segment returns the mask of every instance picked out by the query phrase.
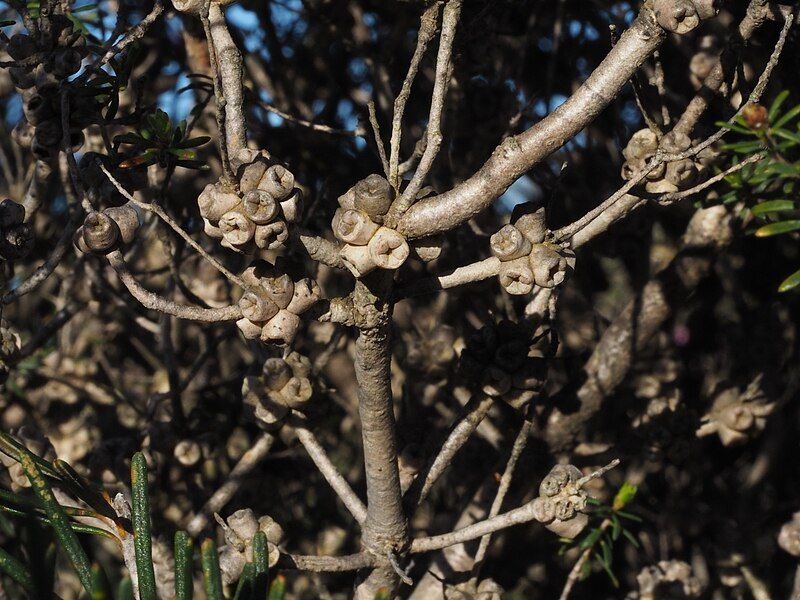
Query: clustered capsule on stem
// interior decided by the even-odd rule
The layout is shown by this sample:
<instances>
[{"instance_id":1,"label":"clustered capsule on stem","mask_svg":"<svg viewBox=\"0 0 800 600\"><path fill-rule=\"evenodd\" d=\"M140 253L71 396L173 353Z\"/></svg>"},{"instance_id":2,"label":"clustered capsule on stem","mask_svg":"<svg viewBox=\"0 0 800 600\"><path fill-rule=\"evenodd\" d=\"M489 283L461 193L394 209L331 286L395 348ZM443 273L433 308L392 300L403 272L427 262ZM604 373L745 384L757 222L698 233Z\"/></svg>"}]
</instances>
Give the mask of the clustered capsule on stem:
<instances>
[{"instance_id":1,"label":"clustered capsule on stem","mask_svg":"<svg viewBox=\"0 0 800 600\"><path fill-rule=\"evenodd\" d=\"M486 325L467 339L467 344L460 357L459 371L487 396L501 399L516 409L523 407L543 388L547 373L547 362L536 347L530 345L530 333L526 327L510 321L502 321L498 323Z\"/></svg>"},{"instance_id":2,"label":"clustered capsule on stem","mask_svg":"<svg viewBox=\"0 0 800 600\"><path fill-rule=\"evenodd\" d=\"M630 598L644 600L654 598L672 598L679 597L687 600L701 597L703 593L703 585L699 578L695 576L690 565L684 561L674 560L662 560L655 565L645 566L636 578L639 588L638 593L631 594Z\"/></svg>"},{"instance_id":3,"label":"clustered capsule on stem","mask_svg":"<svg viewBox=\"0 0 800 600\"><path fill-rule=\"evenodd\" d=\"M582 532L588 523L588 517L584 512L589 497L580 485L582 474L578 468L572 465L555 465L539 485L539 496L534 501L533 507L536 520L542 523L551 531L562 537L573 539Z\"/></svg>"},{"instance_id":4,"label":"clustered capsule on stem","mask_svg":"<svg viewBox=\"0 0 800 600\"><path fill-rule=\"evenodd\" d=\"M48 27L43 29L36 35L17 33L6 39L5 49L16 64L8 69L13 84L21 91L25 119L15 127L12 136L21 147L31 150L38 159L49 159L59 150L64 137L62 127L61 102L63 94L70 94L70 113L68 117L69 130L68 134L70 147L74 152L84 144L83 128L99 119L99 104L95 99L83 96L79 100L69 87L64 88L61 84L81 69L82 62L87 53L86 40L76 28L59 3L48 17Z\"/></svg>"},{"instance_id":5,"label":"clustered capsule on stem","mask_svg":"<svg viewBox=\"0 0 800 600\"><path fill-rule=\"evenodd\" d=\"M393 199L393 191L387 180L380 175L374 174L362 180L338 199L340 207L333 216L332 227L335 237L343 243L340 253L343 262L356 278L360 278L377 268L388 270L398 269L408 257L410 250L408 243L402 235L395 230L383 225L384 217L388 212Z\"/></svg>"},{"instance_id":6,"label":"clustered capsule on stem","mask_svg":"<svg viewBox=\"0 0 800 600\"><path fill-rule=\"evenodd\" d=\"M653 0L653 9L658 23L667 31L681 35L689 32L696 28L702 20L708 19L716 15L718 11L716 0Z\"/></svg>"},{"instance_id":7,"label":"clustered capsule on stem","mask_svg":"<svg viewBox=\"0 0 800 600\"><path fill-rule=\"evenodd\" d=\"M274 357L266 360L260 376L247 376L243 383L243 398L246 405L252 408L254 417L262 428L268 431L276 431L281 427L285 419L292 410L302 413L306 412L313 394L311 364L308 358L296 352L291 352L284 358Z\"/></svg>"},{"instance_id":8,"label":"clustered capsule on stem","mask_svg":"<svg viewBox=\"0 0 800 600\"><path fill-rule=\"evenodd\" d=\"M706 148L695 156L673 161L662 162L654 168L644 177L644 190L651 193L672 193L687 189L701 182L708 172L708 167L714 154L712 148ZM623 152L626 161L623 165L621 174L623 179L630 180L634 178L637 172L645 168L654 157L659 149L671 154L681 153L692 147L693 142L687 135L676 132L667 133L659 142L657 134L649 129L642 129L633 134Z\"/></svg>"},{"instance_id":9,"label":"clustered capsule on stem","mask_svg":"<svg viewBox=\"0 0 800 600\"><path fill-rule=\"evenodd\" d=\"M8 377L11 368L19 354L21 347L21 339L18 333L12 329L7 321L3 320L0 323L0 385L4 384Z\"/></svg>"},{"instance_id":10,"label":"clustered capsule on stem","mask_svg":"<svg viewBox=\"0 0 800 600\"><path fill-rule=\"evenodd\" d=\"M215 518L223 530L226 543L219 551L220 568L224 583L230 584L239 580L246 564L253 561L253 540L258 532L263 532L267 540L268 565L273 568L278 562L280 555L279 546L283 538L283 531L281 526L269 516L256 517L252 509L239 509L224 520L215 513Z\"/></svg>"},{"instance_id":11,"label":"clustered capsule on stem","mask_svg":"<svg viewBox=\"0 0 800 600\"><path fill-rule=\"evenodd\" d=\"M11 261L23 258L29 253L35 242L31 226L24 223L26 210L23 205L7 198L0 202L0 259Z\"/></svg>"},{"instance_id":12,"label":"clustered capsule on stem","mask_svg":"<svg viewBox=\"0 0 800 600\"><path fill-rule=\"evenodd\" d=\"M131 202L124 205L91 212L86 216L83 224L77 230L73 239L75 246L83 253L107 254L123 245L129 244L134 240L141 223L139 211Z\"/></svg>"},{"instance_id":13,"label":"clustered capsule on stem","mask_svg":"<svg viewBox=\"0 0 800 600\"><path fill-rule=\"evenodd\" d=\"M221 240L222 245L235 251L249 254L261 250L276 250L287 242L289 235L288 224L299 221L302 210L302 191L296 187L293 174L282 165L274 163L266 152L243 149L233 163L236 169L238 188L224 179L207 185L198 198L198 206L205 225L204 231L209 236Z\"/></svg>"},{"instance_id":14,"label":"clustered capsule on stem","mask_svg":"<svg viewBox=\"0 0 800 600\"><path fill-rule=\"evenodd\" d=\"M243 317L237 321L237 325L247 339L260 339L265 342L288 345L292 342L300 326L300 316L321 299L321 291L316 281L310 278L304 278L296 282L287 274L283 273L274 265L265 261L257 261L244 271L242 279L247 288L239 301Z\"/></svg>"},{"instance_id":15,"label":"clustered capsule on stem","mask_svg":"<svg viewBox=\"0 0 800 600\"><path fill-rule=\"evenodd\" d=\"M716 395L709 412L701 418L702 425L697 431L697 437L703 437L714 434L718 435L721 442L724 446L734 446L745 442L763 431L766 426L767 417L775 411L777 403L768 401L766 396L760 386L761 378L754 380L742 393L735 386L725 389Z\"/></svg>"},{"instance_id":16,"label":"clustered capsule on stem","mask_svg":"<svg viewBox=\"0 0 800 600\"><path fill-rule=\"evenodd\" d=\"M574 252L568 248L547 240L548 231L546 226L544 208L535 209L531 204L524 204L515 208L510 224L505 225L490 238L490 246L492 254L500 260L499 282L508 293L514 295L524 295L533 291L534 286L552 288L562 283L574 268L575 262Z\"/></svg>"}]
</instances>

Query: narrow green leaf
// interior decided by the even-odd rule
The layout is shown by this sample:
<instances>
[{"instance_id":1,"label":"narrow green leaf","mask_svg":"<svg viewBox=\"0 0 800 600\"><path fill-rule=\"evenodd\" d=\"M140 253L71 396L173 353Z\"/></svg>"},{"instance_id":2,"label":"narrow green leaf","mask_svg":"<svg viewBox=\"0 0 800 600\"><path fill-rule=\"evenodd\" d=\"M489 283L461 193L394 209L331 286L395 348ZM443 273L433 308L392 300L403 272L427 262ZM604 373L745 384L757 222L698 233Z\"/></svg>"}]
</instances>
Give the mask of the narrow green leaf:
<instances>
[{"instance_id":1,"label":"narrow green leaf","mask_svg":"<svg viewBox=\"0 0 800 600\"><path fill-rule=\"evenodd\" d=\"M779 292L786 292L800 285L800 269L785 279L780 285L778 289Z\"/></svg>"},{"instance_id":2,"label":"narrow green leaf","mask_svg":"<svg viewBox=\"0 0 800 600\"><path fill-rule=\"evenodd\" d=\"M282 574L278 574L275 578L272 583L269 590L268 600L284 600L286 593L286 582L285 578Z\"/></svg>"},{"instance_id":3,"label":"narrow green leaf","mask_svg":"<svg viewBox=\"0 0 800 600\"><path fill-rule=\"evenodd\" d=\"M141 600L156 600L156 591L154 571L152 557L149 502L147 480L147 469L146 460L142 452L136 452L133 457L131 465L132 515L134 542L135 560L137 567L139 590Z\"/></svg>"},{"instance_id":4,"label":"narrow green leaf","mask_svg":"<svg viewBox=\"0 0 800 600\"><path fill-rule=\"evenodd\" d=\"M374 600L390 600L390 592L389 590L385 588L381 588L376 594L374 597Z\"/></svg>"},{"instance_id":5,"label":"narrow green leaf","mask_svg":"<svg viewBox=\"0 0 800 600\"><path fill-rule=\"evenodd\" d=\"M612 540L615 541L618 539L621 532L621 523L619 519L616 515L611 516L612 526Z\"/></svg>"},{"instance_id":6,"label":"narrow green leaf","mask_svg":"<svg viewBox=\"0 0 800 600\"><path fill-rule=\"evenodd\" d=\"M59 459L53 460L53 466L60 476L63 482L69 487L71 492L77 497L81 499L95 511L107 517L116 523L119 519L112 507L103 494L103 490L82 476L77 472L67 463Z\"/></svg>"},{"instance_id":7,"label":"narrow green leaf","mask_svg":"<svg viewBox=\"0 0 800 600\"><path fill-rule=\"evenodd\" d=\"M133 592L132 580L127 576L121 580L117 589L116 600L135 600Z\"/></svg>"},{"instance_id":8,"label":"narrow green leaf","mask_svg":"<svg viewBox=\"0 0 800 600\"><path fill-rule=\"evenodd\" d=\"M800 114L800 104L799 104L788 111L773 124L774 129L778 130L782 127L787 124L794 119Z\"/></svg>"},{"instance_id":9,"label":"narrow green leaf","mask_svg":"<svg viewBox=\"0 0 800 600\"><path fill-rule=\"evenodd\" d=\"M219 561L216 544L212 539L205 539L201 546L201 558L204 581L204 585L207 600L223 600L223 592Z\"/></svg>"},{"instance_id":10,"label":"narrow green leaf","mask_svg":"<svg viewBox=\"0 0 800 600\"><path fill-rule=\"evenodd\" d=\"M800 229L800 220L788 220L780 222L773 223L760 227L755 233L756 237L767 237L792 232Z\"/></svg>"},{"instance_id":11,"label":"narrow green leaf","mask_svg":"<svg viewBox=\"0 0 800 600\"><path fill-rule=\"evenodd\" d=\"M622 509L634 499L638 490L638 487L628 482L624 482L617 492L613 501L612 507L614 511L618 511Z\"/></svg>"},{"instance_id":12,"label":"narrow green leaf","mask_svg":"<svg viewBox=\"0 0 800 600\"><path fill-rule=\"evenodd\" d=\"M765 214L784 211L793 210L795 209L795 203L790 200L772 200L759 203L750 209L754 216L761 216Z\"/></svg>"},{"instance_id":13,"label":"narrow green leaf","mask_svg":"<svg viewBox=\"0 0 800 600\"><path fill-rule=\"evenodd\" d=\"M768 113L768 117L771 122L776 118L779 112L780 108L789 95L789 90L784 90L776 97L769 109Z\"/></svg>"},{"instance_id":14,"label":"narrow green leaf","mask_svg":"<svg viewBox=\"0 0 800 600\"><path fill-rule=\"evenodd\" d=\"M794 144L800 144L800 134L794 133L788 130L784 129L780 129L775 131L774 130L774 135L781 138L785 139Z\"/></svg>"},{"instance_id":15,"label":"narrow green leaf","mask_svg":"<svg viewBox=\"0 0 800 600\"><path fill-rule=\"evenodd\" d=\"M591 564L589 560L586 560L583 564L580 571L580 580L582 581L586 579L590 575L591 569Z\"/></svg>"},{"instance_id":16,"label":"narrow green leaf","mask_svg":"<svg viewBox=\"0 0 800 600\"><path fill-rule=\"evenodd\" d=\"M579 545L579 548L584 549L591 547L596 543L602 533L602 532L599 528L592 531L583 539Z\"/></svg>"},{"instance_id":17,"label":"narrow green leaf","mask_svg":"<svg viewBox=\"0 0 800 600\"><path fill-rule=\"evenodd\" d=\"M92 566L92 572L94 591L92 596L92 600L113 600L114 598L108 578L104 570L100 564L94 563Z\"/></svg>"},{"instance_id":18,"label":"narrow green leaf","mask_svg":"<svg viewBox=\"0 0 800 600\"><path fill-rule=\"evenodd\" d=\"M67 516L60 504L56 501L51 488L39 469L30 452L26 452L20 455L20 462L25 473L28 478L35 493L42 503L43 508L58 539L61 546L73 565L82 584L91 597L93 590L91 567L88 558L71 526Z\"/></svg>"},{"instance_id":19,"label":"narrow green leaf","mask_svg":"<svg viewBox=\"0 0 800 600\"><path fill-rule=\"evenodd\" d=\"M0 549L0 572L4 573L22 587L29 595L33 595L34 589L33 580L31 574L27 568L23 563L1 548Z\"/></svg>"},{"instance_id":20,"label":"narrow green leaf","mask_svg":"<svg viewBox=\"0 0 800 600\"><path fill-rule=\"evenodd\" d=\"M255 598L261 599L267 596L269 571L268 546L266 535L261 530L255 534L253 541L253 551L254 575L253 594Z\"/></svg>"},{"instance_id":21,"label":"narrow green leaf","mask_svg":"<svg viewBox=\"0 0 800 600\"><path fill-rule=\"evenodd\" d=\"M610 566L606 565L603 561L598 559L599 563L608 575L612 582L615 588L619 588L619 581L613 573Z\"/></svg>"},{"instance_id":22,"label":"narrow green leaf","mask_svg":"<svg viewBox=\"0 0 800 600\"><path fill-rule=\"evenodd\" d=\"M244 567L237 586L234 597L234 600L252 600L256 597L253 594L253 588L255 572L255 567L253 563L246 563Z\"/></svg>"},{"instance_id":23,"label":"narrow green leaf","mask_svg":"<svg viewBox=\"0 0 800 600\"><path fill-rule=\"evenodd\" d=\"M732 123L725 121L717 122L717 126L726 129L734 131L747 135L751 135L754 133L749 129L740 124L736 123Z\"/></svg>"},{"instance_id":24,"label":"narrow green leaf","mask_svg":"<svg viewBox=\"0 0 800 600\"><path fill-rule=\"evenodd\" d=\"M603 563L610 568L612 561L612 556L611 547L606 539L601 539L599 542L601 549L601 554Z\"/></svg>"},{"instance_id":25,"label":"narrow green leaf","mask_svg":"<svg viewBox=\"0 0 800 600\"><path fill-rule=\"evenodd\" d=\"M629 531L623 528L622 533L630 542L634 547L639 548L640 544L639 543L630 531Z\"/></svg>"},{"instance_id":26,"label":"narrow green leaf","mask_svg":"<svg viewBox=\"0 0 800 600\"><path fill-rule=\"evenodd\" d=\"M12 436L4 432L0 431L0 451L6 454L10 457L19 462L21 454L28 454L41 472L51 478L59 479L58 474L48 462L34 454Z\"/></svg>"},{"instance_id":27,"label":"narrow green leaf","mask_svg":"<svg viewBox=\"0 0 800 600\"><path fill-rule=\"evenodd\" d=\"M618 511L615 513L624 518L638 523L642 523L642 518L637 515L624 511Z\"/></svg>"},{"instance_id":28,"label":"narrow green leaf","mask_svg":"<svg viewBox=\"0 0 800 600\"><path fill-rule=\"evenodd\" d=\"M201 146L209 142L212 139L208 136L202 136L190 139L180 142L178 145L179 148L192 148Z\"/></svg>"},{"instance_id":29,"label":"narrow green leaf","mask_svg":"<svg viewBox=\"0 0 800 600\"><path fill-rule=\"evenodd\" d=\"M192 568L192 554L193 544L187 532L183 531L176 531L174 539L175 577L175 600L191 600L193 593Z\"/></svg>"}]
</instances>

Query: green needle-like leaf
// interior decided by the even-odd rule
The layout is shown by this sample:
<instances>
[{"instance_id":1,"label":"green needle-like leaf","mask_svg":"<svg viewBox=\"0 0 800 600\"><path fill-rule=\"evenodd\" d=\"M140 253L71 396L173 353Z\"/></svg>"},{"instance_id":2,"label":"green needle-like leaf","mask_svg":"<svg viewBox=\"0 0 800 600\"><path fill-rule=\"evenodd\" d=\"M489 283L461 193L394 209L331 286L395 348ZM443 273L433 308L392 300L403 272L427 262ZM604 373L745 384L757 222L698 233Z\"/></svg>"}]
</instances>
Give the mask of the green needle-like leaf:
<instances>
[{"instance_id":1,"label":"green needle-like leaf","mask_svg":"<svg viewBox=\"0 0 800 600\"><path fill-rule=\"evenodd\" d=\"M390 600L390 593L388 589L384 588L383 588L379 590L378 591L374 597L374 600Z\"/></svg>"},{"instance_id":2,"label":"green needle-like leaf","mask_svg":"<svg viewBox=\"0 0 800 600\"><path fill-rule=\"evenodd\" d=\"M83 586L91 596L93 590L91 567L88 558L70 524L68 517L55 498L51 488L39 469L31 453L27 451L20 456L20 462L25 473L28 478L35 493L39 499L62 548L72 563Z\"/></svg>"},{"instance_id":3,"label":"green needle-like leaf","mask_svg":"<svg viewBox=\"0 0 800 600\"><path fill-rule=\"evenodd\" d=\"M772 200L759 203L750 209L754 216L760 216L771 213L793 210L795 209L795 203L790 200Z\"/></svg>"},{"instance_id":4,"label":"green needle-like leaf","mask_svg":"<svg viewBox=\"0 0 800 600\"><path fill-rule=\"evenodd\" d=\"M92 571L94 590L92 597L92 600L113 600L114 598L110 583L102 566L95 562L92 566Z\"/></svg>"},{"instance_id":5,"label":"green needle-like leaf","mask_svg":"<svg viewBox=\"0 0 800 600\"><path fill-rule=\"evenodd\" d=\"M798 270L784 280L780 285L778 289L779 292L786 292L800 285L800 270Z\"/></svg>"},{"instance_id":6,"label":"green needle-like leaf","mask_svg":"<svg viewBox=\"0 0 800 600\"><path fill-rule=\"evenodd\" d=\"M212 539L205 539L201 546L201 557L204 580L204 585L207 600L223 600L223 592L219 561L216 544Z\"/></svg>"},{"instance_id":7,"label":"green needle-like leaf","mask_svg":"<svg viewBox=\"0 0 800 600\"><path fill-rule=\"evenodd\" d=\"M4 573L9 577L16 582L27 592L32 596L34 589L33 580L30 572L24 564L1 548L0 549L0 572Z\"/></svg>"},{"instance_id":8,"label":"green needle-like leaf","mask_svg":"<svg viewBox=\"0 0 800 600\"><path fill-rule=\"evenodd\" d=\"M135 556L138 576L139 590L141 600L156 600L156 590L152 556L150 525L149 502L147 483L147 470L146 459L140 451L133 455L131 466L132 514Z\"/></svg>"},{"instance_id":9,"label":"green needle-like leaf","mask_svg":"<svg viewBox=\"0 0 800 600\"><path fill-rule=\"evenodd\" d=\"M268 556L268 545L266 535L261 530L255 534L253 541L253 548L254 578L253 593L255 598L261 599L266 597L268 588L269 567Z\"/></svg>"},{"instance_id":10,"label":"green needle-like leaf","mask_svg":"<svg viewBox=\"0 0 800 600\"><path fill-rule=\"evenodd\" d=\"M255 572L255 567L253 563L247 563L244 567L237 586L234 597L234 600L250 600L254 598L253 592L253 588Z\"/></svg>"},{"instance_id":11,"label":"green needle-like leaf","mask_svg":"<svg viewBox=\"0 0 800 600\"><path fill-rule=\"evenodd\" d=\"M756 237L768 237L781 234L795 231L800 229L800 220L789 220L785 221L773 223L760 227L755 233Z\"/></svg>"},{"instance_id":12,"label":"green needle-like leaf","mask_svg":"<svg viewBox=\"0 0 800 600\"><path fill-rule=\"evenodd\" d=\"M193 544L186 531L176 531L174 539L175 577L175 600L191 600L193 593L192 568L192 554Z\"/></svg>"},{"instance_id":13,"label":"green needle-like leaf","mask_svg":"<svg viewBox=\"0 0 800 600\"><path fill-rule=\"evenodd\" d=\"M275 578L273 581L269 591L268 600L284 600L286 593L286 581L284 576L279 574Z\"/></svg>"}]
</instances>

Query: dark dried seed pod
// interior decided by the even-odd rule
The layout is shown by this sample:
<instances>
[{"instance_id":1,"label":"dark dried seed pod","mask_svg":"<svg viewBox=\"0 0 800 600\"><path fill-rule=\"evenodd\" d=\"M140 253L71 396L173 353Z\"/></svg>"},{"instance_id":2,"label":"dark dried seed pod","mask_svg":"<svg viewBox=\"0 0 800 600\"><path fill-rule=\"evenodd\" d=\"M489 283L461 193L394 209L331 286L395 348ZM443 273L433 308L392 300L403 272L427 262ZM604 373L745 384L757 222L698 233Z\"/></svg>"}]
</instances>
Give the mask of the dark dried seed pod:
<instances>
[{"instance_id":1,"label":"dark dried seed pod","mask_svg":"<svg viewBox=\"0 0 800 600\"><path fill-rule=\"evenodd\" d=\"M16 87L24 90L34 87L36 80L34 75L27 69L19 67L11 67L9 70L9 76L11 77L12 81Z\"/></svg>"},{"instance_id":2,"label":"dark dried seed pod","mask_svg":"<svg viewBox=\"0 0 800 600\"><path fill-rule=\"evenodd\" d=\"M266 322L278 313L279 307L270 299L253 291L246 291L239 301L239 307L241 308L243 316L253 322Z\"/></svg>"},{"instance_id":3,"label":"dark dried seed pod","mask_svg":"<svg viewBox=\"0 0 800 600\"><path fill-rule=\"evenodd\" d=\"M83 239L88 249L93 252L100 253L106 253L114 249L118 243L121 235L120 230L117 224L111 217L106 214L97 212L90 212L85 219L83 227Z\"/></svg>"},{"instance_id":4,"label":"dark dried seed pod","mask_svg":"<svg viewBox=\"0 0 800 600\"><path fill-rule=\"evenodd\" d=\"M62 139L62 130L61 126L57 120L51 119L40 123L36 126L34 138L34 142L43 147L48 148L58 147Z\"/></svg>"},{"instance_id":5,"label":"dark dried seed pod","mask_svg":"<svg viewBox=\"0 0 800 600\"><path fill-rule=\"evenodd\" d=\"M357 210L361 210L374 219L378 219L387 213L391 205L393 198L392 188L387 180L379 174L373 174L355 184L354 192L354 205Z\"/></svg>"},{"instance_id":6,"label":"dark dried seed pod","mask_svg":"<svg viewBox=\"0 0 800 600\"><path fill-rule=\"evenodd\" d=\"M541 496L550 497L556 496L560 491L563 484L555 477L551 475L548 475L541 481L539 491Z\"/></svg>"},{"instance_id":7,"label":"dark dried seed pod","mask_svg":"<svg viewBox=\"0 0 800 600\"><path fill-rule=\"evenodd\" d=\"M81 69L82 63L82 54L76 50L71 48L67 48L57 54L54 60L54 73L58 76L64 78L68 77L76 73Z\"/></svg>"},{"instance_id":8,"label":"dark dried seed pod","mask_svg":"<svg viewBox=\"0 0 800 600\"><path fill-rule=\"evenodd\" d=\"M235 210L226 213L220 218L218 226L222 230L224 239L234 246L239 246L245 244L251 240L255 233L255 224L242 213Z\"/></svg>"},{"instance_id":9,"label":"dark dried seed pod","mask_svg":"<svg viewBox=\"0 0 800 600\"><path fill-rule=\"evenodd\" d=\"M280 165L273 165L267 169L258 187L262 190L267 192L274 198L280 201L288 196L294 187L294 175L287 169Z\"/></svg>"},{"instance_id":10,"label":"dark dried seed pod","mask_svg":"<svg viewBox=\"0 0 800 600\"><path fill-rule=\"evenodd\" d=\"M25 207L21 204L7 198L0 202L0 229L8 229L20 225L24 222L25 212Z\"/></svg>"},{"instance_id":11,"label":"dark dried seed pod","mask_svg":"<svg viewBox=\"0 0 800 600\"><path fill-rule=\"evenodd\" d=\"M577 512L574 503L570 500L565 498L555 502L555 518L564 521L568 520L574 517Z\"/></svg>"},{"instance_id":12,"label":"dark dried seed pod","mask_svg":"<svg viewBox=\"0 0 800 600\"><path fill-rule=\"evenodd\" d=\"M34 244L34 239L33 232L30 226L26 224L21 224L4 231L0 243L0 254L7 260L15 260L23 258L29 253Z\"/></svg>"},{"instance_id":13,"label":"dark dried seed pod","mask_svg":"<svg viewBox=\"0 0 800 600\"><path fill-rule=\"evenodd\" d=\"M498 397L508 392L511 388L511 380L509 374L503 370L495 366L491 366L485 370L482 381L482 391L487 395L493 397Z\"/></svg>"},{"instance_id":14,"label":"dark dried seed pod","mask_svg":"<svg viewBox=\"0 0 800 600\"><path fill-rule=\"evenodd\" d=\"M23 60L33 55L37 50L37 45L35 41L31 36L22 33L18 33L10 37L6 50L13 60Z\"/></svg>"},{"instance_id":15,"label":"dark dried seed pod","mask_svg":"<svg viewBox=\"0 0 800 600\"><path fill-rule=\"evenodd\" d=\"M27 122L21 122L16 125L12 131L12 138L22 149L27 150L31 148L32 146L35 134L35 128Z\"/></svg>"},{"instance_id":16,"label":"dark dried seed pod","mask_svg":"<svg viewBox=\"0 0 800 600\"><path fill-rule=\"evenodd\" d=\"M258 225L263 225L268 223L274 219L278 214L279 206L275 199L269 193L262 190L252 190L245 193L243 199L243 206L247 216Z\"/></svg>"},{"instance_id":17,"label":"dark dried seed pod","mask_svg":"<svg viewBox=\"0 0 800 600\"><path fill-rule=\"evenodd\" d=\"M284 309L290 304L294 293L294 283L290 276L286 274L275 276L262 278L261 283L262 287L269 298L278 305L279 308Z\"/></svg>"},{"instance_id":18,"label":"dark dried seed pod","mask_svg":"<svg viewBox=\"0 0 800 600\"><path fill-rule=\"evenodd\" d=\"M39 93L33 93L27 96L23 104L23 111L26 119L31 125L35 126L53 117L54 113L50 101Z\"/></svg>"},{"instance_id":19,"label":"dark dried seed pod","mask_svg":"<svg viewBox=\"0 0 800 600\"><path fill-rule=\"evenodd\" d=\"M292 370L289 364L284 360L280 358L270 358L265 361L262 372L262 378L265 385L272 390L277 391L283 388L293 376Z\"/></svg>"},{"instance_id":20,"label":"dark dried seed pod","mask_svg":"<svg viewBox=\"0 0 800 600\"><path fill-rule=\"evenodd\" d=\"M122 206L106 208L103 212L114 220L120 231L121 239L124 244L128 244L133 241L140 225L139 214L135 208L129 203Z\"/></svg>"},{"instance_id":21,"label":"dark dried seed pod","mask_svg":"<svg viewBox=\"0 0 800 600\"><path fill-rule=\"evenodd\" d=\"M689 32L699 25L700 19L695 6L691 0L654 0L653 7L656 18L659 24L668 31L678 34L684 34Z\"/></svg>"},{"instance_id":22,"label":"dark dried seed pod","mask_svg":"<svg viewBox=\"0 0 800 600\"><path fill-rule=\"evenodd\" d=\"M506 225L490 237L490 247L493 254L502 261L510 261L525 256L529 254L532 246L530 240L518 229L513 225Z\"/></svg>"},{"instance_id":23,"label":"dark dried seed pod","mask_svg":"<svg viewBox=\"0 0 800 600\"><path fill-rule=\"evenodd\" d=\"M285 244L289 237L288 229L285 222L281 220L277 220L265 225L260 225L256 226L254 238L256 246L263 249L274 250Z\"/></svg>"}]
</instances>

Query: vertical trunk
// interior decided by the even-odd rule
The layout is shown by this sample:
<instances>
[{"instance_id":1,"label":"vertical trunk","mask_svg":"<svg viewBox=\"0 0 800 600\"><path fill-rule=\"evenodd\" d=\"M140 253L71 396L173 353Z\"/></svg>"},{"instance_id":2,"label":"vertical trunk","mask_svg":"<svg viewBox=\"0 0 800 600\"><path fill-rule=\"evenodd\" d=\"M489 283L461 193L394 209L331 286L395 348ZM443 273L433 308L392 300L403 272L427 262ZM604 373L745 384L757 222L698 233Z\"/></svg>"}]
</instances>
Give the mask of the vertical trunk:
<instances>
[{"instance_id":1,"label":"vertical trunk","mask_svg":"<svg viewBox=\"0 0 800 600\"><path fill-rule=\"evenodd\" d=\"M390 553L403 553L408 543L407 520L403 510L401 489L397 461L396 435L390 376L391 352L390 306L381 302L362 283L358 283L354 297L357 309L364 317L356 344L355 368L358 385L359 415L361 423L367 488L367 517L364 524L362 540L365 547L379 556L385 557ZM391 567L376 569L359 587L356 597L365 597L374 590L382 587L395 588L398 579Z\"/></svg>"}]
</instances>

